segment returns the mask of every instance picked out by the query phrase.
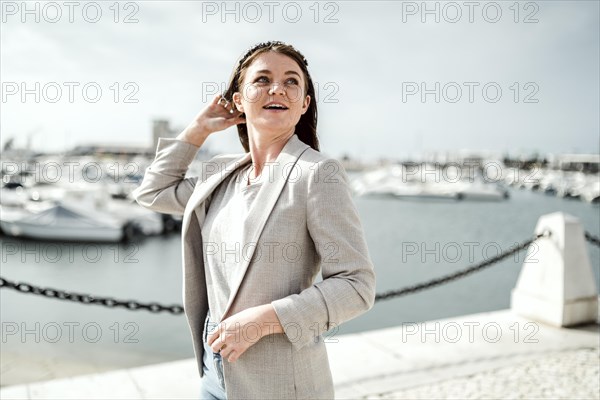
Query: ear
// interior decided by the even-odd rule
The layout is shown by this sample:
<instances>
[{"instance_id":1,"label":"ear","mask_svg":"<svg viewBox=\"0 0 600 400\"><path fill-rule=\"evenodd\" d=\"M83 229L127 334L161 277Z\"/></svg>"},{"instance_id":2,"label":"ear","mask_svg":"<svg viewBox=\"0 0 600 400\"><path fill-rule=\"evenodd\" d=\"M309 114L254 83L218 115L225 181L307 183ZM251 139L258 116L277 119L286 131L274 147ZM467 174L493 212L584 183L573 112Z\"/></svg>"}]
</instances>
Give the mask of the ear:
<instances>
[{"instance_id":1,"label":"ear","mask_svg":"<svg viewBox=\"0 0 600 400\"><path fill-rule=\"evenodd\" d=\"M302 114L305 114L308 109L309 105L310 105L311 99L310 95L307 95L304 100L304 103L302 109Z\"/></svg>"},{"instance_id":2,"label":"ear","mask_svg":"<svg viewBox=\"0 0 600 400\"><path fill-rule=\"evenodd\" d=\"M243 113L244 111L243 106L241 100L242 97L240 93L239 92L235 92L232 97L233 102L235 105L238 111Z\"/></svg>"}]
</instances>

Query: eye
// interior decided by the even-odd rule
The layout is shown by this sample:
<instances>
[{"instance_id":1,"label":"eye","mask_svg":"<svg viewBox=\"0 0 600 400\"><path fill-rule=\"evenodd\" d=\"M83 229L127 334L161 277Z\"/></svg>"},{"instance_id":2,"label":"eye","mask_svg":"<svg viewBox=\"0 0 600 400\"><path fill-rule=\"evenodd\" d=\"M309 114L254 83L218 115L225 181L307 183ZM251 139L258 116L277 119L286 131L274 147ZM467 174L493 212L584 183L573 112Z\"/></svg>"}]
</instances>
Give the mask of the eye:
<instances>
[{"instance_id":1,"label":"eye","mask_svg":"<svg viewBox=\"0 0 600 400\"><path fill-rule=\"evenodd\" d=\"M264 76L258 76L254 81L254 83L263 84L265 84L269 82L269 81L268 77Z\"/></svg>"},{"instance_id":2,"label":"eye","mask_svg":"<svg viewBox=\"0 0 600 400\"><path fill-rule=\"evenodd\" d=\"M289 78L285 83L289 85L297 85L299 84L297 79L293 78Z\"/></svg>"}]
</instances>

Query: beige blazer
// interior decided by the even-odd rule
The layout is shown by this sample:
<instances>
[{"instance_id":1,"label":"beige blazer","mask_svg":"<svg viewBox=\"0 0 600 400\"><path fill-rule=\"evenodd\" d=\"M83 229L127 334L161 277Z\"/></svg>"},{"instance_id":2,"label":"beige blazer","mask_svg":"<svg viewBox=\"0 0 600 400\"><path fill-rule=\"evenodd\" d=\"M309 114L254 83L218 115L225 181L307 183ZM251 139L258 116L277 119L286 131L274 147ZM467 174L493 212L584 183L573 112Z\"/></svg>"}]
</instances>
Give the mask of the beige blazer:
<instances>
[{"instance_id":1,"label":"beige blazer","mask_svg":"<svg viewBox=\"0 0 600 400\"><path fill-rule=\"evenodd\" d=\"M233 284L223 319L247 308L271 303L286 333L267 335L254 344L234 363L223 361L225 387L228 399L313 399L334 397L332 378L322 334L367 311L373 306L375 295L375 276L359 218L348 187L348 178L340 163L317 152L292 135L275 161L262 170L264 182L246 221L240 221L239 229L243 232L245 255L241 259L241 274ZM206 199L235 168L252 161L249 154L219 156L202 164L200 176L185 178L188 167L196 155L198 147L176 139L160 138L155 159L147 169L141 185L133 194L141 206L163 213L182 214L183 297L185 312L191 332L199 372L202 377L203 345L202 336L208 304L202 248L201 228L207 211ZM320 271L323 280L314 283Z\"/></svg>"}]
</instances>

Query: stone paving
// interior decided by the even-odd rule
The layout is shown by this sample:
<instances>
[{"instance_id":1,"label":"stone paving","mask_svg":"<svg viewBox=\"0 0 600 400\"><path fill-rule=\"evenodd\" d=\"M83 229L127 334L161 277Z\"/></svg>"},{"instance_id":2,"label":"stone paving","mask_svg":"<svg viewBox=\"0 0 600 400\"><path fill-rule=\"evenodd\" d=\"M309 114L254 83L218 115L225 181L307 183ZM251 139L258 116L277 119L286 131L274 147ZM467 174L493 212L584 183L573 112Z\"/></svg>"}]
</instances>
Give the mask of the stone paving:
<instances>
[{"instance_id":1,"label":"stone paving","mask_svg":"<svg viewBox=\"0 0 600 400\"><path fill-rule=\"evenodd\" d=\"M545 357L520 363L514 366L501 368L474 374L441 382L378 395L368 395L362 399L600 399L600 354L598 349L589 348L580 350L559 352Z\"/></svg>"},{"instance_id":2,"label":"stone paving","mask_svg":"<svg viewBox=\"0 0 600 400\"><path fill-rule=\"evenodd\" d=\"M328 342L327 347L337 399L594 399L598 399L600 332L598 322L574 328L558 328L527 320L515 315L509 310L476 314L339 336ZM200 381L194 359L173 362L58 379L0 388L0 399L198 399Z\"/></svg>"}]
</instances>

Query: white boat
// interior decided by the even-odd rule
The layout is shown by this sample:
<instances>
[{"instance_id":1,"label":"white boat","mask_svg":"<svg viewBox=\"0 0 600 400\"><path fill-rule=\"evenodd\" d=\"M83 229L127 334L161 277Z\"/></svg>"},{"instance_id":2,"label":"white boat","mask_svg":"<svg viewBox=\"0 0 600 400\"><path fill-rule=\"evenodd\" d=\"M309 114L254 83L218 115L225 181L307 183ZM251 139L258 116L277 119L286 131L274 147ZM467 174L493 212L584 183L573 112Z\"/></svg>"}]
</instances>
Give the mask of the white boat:
<instances>
[{"instance_id":1,"label":"white boat","mask_svg":"<svg viewBox=\"0 0 600 400\"><path fill-rule=\"evenodd\" d=\"M44 240L98 242L119 242L124 239L127 225L109 215L99 213L93 210L80 211L62 204L55 204L42 211L17 218L7 215L3 211L0 215L0 226L6 235Z\"/></svg>"},{"instance_id":2,"label":"white boat","mask_svg":"<svg viewBox=\"0 0 600 400\"><path fill-rule=\"evenodd\" d=\"M146 236L157 235L162 234L165 228L162 215L158 213L142 207L133 200L128 198L123 199L113 199L104 204L104 205L101 209L120 219L129 223L142 234Z\"/></svg>"},{"instance_id":3,"label":"white boat","mask_svg":"<svg viewBox=\"0 0 600 400\"><path fill-rule=\"evenodd\" d=\"M51 240L100 241L116 242L139 233L146 236L162 234L164 230L164 219L162 215L141 207L131 199L113 199L107 191L97 185L88 185L76 188L52 187L47 188L35 186L22 196L20 202L12 201L1 202L0 226L6 235L21 236Z\"/></svg>"},{"instance_id":4,"label":"white boat","mask_svg":"<svg viewBox=\"0 0 600 400\"><path fill-rule=\"evenodd\" d=\"M459 200L480 201L502 201L508 198L509 196L508 192L496 184L491 184L478 181L476 182L461 184L457 183L456 192Z\"/></svg>"},{"instance_id":5,"label":"white boat","mask_svg":"<svg viewBox=\"0 0 600 400\"><path fill-rule=\"evenodd\" d=\"M586 201L590 203L600 203L600 181L597 177L590 179L590 183L586 186L584 190L582 190L582 198Z\"/></svg>"},{"instance_id":6,"label":"white boat","mask_svg":"<svg viewBox=\"0 0 600 400\"><path fill-rule=\"evenodd\" d=\"M443 201L452 200L457 200L458 197L456 192L446 185L436 184L416 184L405 184L397 187L393 192L396 197L407 199L415 198L413 199L439 200Z\"/></svg>"},{"instance_id":7,"label":"white boat","mask_svg":"<svg viewBox=\"0 0 600 400\"><path fill-rule=\"evenodd\" d=\"M70 190L65 192L63 197L60 201L61 204L66 204L71 208L77 209L85 206L84 210L92 209L99 213L112 216L116 220L121 221L123 225L128 224L144 235L157 235L162 233L164 228L162 215L153 211L144 208L139 205L132 199L127 197L123 198L113 198L108 190L100 190L96 187L92 190Z\"/></svg>"},{"instance_id":8,"label":"white boat","mask_svg":"<svg viewBox=\"0 0 600 400\"><path fill-rule=\"evenodd\" d=\"M351 186L355 194L362 195L392 196L403 199L421 199L447 201L463 200L474 201L501 201L508 198L508 192L498 183L487 183L483 181L483 177L478 176L457 181L448 181L440 178L441 174L437 176L433 173L418 173L413 170L408 171L399 166L389 166L365 173L361 176L353 179ZM434 166L430 166L427 171L434 171Z\"/></svg>"},{"instance_id":9,"label":"white boat","mask_svg":"<svg viewBox=\"0 0 600 400\"><path fill-rule=\"evenodd\" d=\"M0 188L0 205L8 206L13 207L21 207L28 201L25 191L22 187L15 189L8 189L4 188Z\"/></svg>"}]
</instances>

